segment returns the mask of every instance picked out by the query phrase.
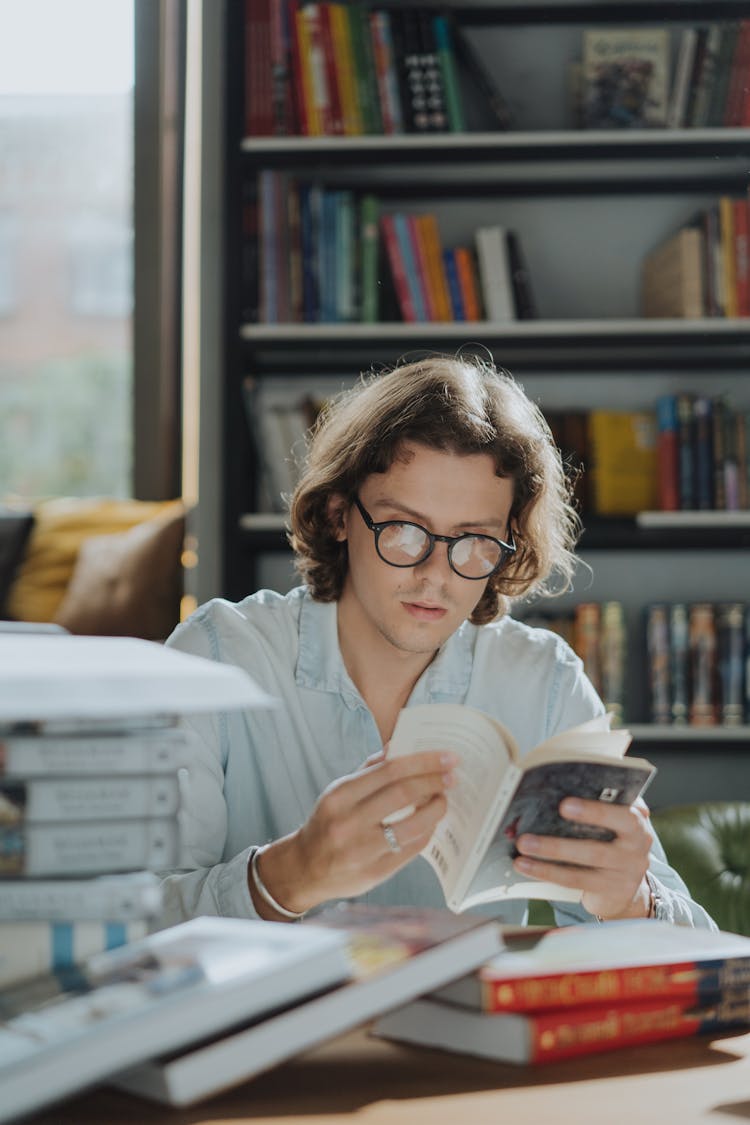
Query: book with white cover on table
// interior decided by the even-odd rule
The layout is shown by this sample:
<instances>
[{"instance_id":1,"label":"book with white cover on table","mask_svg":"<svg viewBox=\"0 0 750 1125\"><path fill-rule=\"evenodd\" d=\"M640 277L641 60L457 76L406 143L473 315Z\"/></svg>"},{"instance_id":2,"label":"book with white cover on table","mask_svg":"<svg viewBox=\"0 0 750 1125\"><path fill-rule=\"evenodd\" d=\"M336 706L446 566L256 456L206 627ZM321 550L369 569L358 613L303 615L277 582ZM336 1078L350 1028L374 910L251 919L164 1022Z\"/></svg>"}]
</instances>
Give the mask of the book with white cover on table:
<instances>
[{"instance_id":1,"label":"book with white cover on table","mask_svg":"<svg viewBox=\"0 0 750 1125\"><path fill-rule=\"evenodd\" d=\"M248 1020L246 1024L177 1052L164 1052L116 1076L116 1086L166 1104L189 1105L252 1078L320 1042L343 1033L478 966L502 948L502 927L491 919L476 915L456 916L445 910L390 907L343 903L325 910L299 928L328 926L346 936L355 979L263 1018Z\"/></svg>"},{"instance_id":2,"label":"book with white cover on table","mask_svg":"<svg viewBox=\"0 0 750 1125\"><path fill-rule=\"evenodd\" d=\"M350 977L351 968L344 935L329 928L203 916L148 936L139 942L89 958L63 992L55 975L42 976L0 991L0 1122L5 1122L110 1077L114 1073L164 1051L177 1048L330 987Z\"/></svg>"}]
</instances>

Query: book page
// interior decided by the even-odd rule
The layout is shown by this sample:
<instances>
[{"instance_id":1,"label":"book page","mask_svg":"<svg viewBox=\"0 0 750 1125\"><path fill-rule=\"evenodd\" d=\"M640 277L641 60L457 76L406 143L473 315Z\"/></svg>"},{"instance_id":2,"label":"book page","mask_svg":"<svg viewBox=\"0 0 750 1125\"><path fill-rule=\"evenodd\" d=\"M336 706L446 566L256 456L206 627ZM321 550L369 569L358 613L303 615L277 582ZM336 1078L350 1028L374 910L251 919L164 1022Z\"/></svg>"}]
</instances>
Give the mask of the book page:
<instances>
[{"instance_id":1,"label":"book page","mask_svg":"<svg viewBox=\"0 0 750 1125\"><path fill-rule=\"evenodd\" d=\"M507 898L537 898L579 902L582 892L518 875L513 866L516 851L515 842L522 833L573 838L611 839L611 834L600 828L568 821L559 814L559 804L565 796L573 795L588 800L599 800L629 806L645 789L655 771L654 767L641 759L619 762L582 760L547 762L525 770L475 876L463 897L461 910L481 903Z\"/></svg>"},{"instance_id":2,"label":"book page","mask_svg":"<svg viewBox=\"0 0 750 1125\"><path fill-rule=\"evenodd\" d=\"M502 740L504 729L499 723L480 712L459 704L435 704L407 708L401 712L388 751L388 758L429 750L450 750L460 755L461 761L455 772L457 783L447 794L448 810L422 853L437 873L448 901L454 885L492 813L495 797L511 761L512 753Z\"/></svg>"},{"instance_id":3,"label":"book page","mask_svg":"<svg viewBox=\"0 0 750 1125\"><path fill-rule=\"evenodd\" d=\"M524 769L545 761L554 761L562 757L578 759L582 756L605 761L622 759L633 739L627 729L610 730L611 714L603 714L566 731L559 732L545 740L523 757L522 765Z\"/></svg>"}]
</instances>

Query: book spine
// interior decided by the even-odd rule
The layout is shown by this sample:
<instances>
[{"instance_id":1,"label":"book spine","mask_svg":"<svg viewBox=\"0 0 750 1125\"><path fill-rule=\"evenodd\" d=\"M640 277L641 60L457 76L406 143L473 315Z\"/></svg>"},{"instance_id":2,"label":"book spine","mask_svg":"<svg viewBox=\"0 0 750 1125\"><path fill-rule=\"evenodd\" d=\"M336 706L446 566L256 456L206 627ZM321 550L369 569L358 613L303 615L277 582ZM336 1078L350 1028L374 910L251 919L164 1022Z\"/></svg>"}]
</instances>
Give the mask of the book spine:
<instances>
[{"instance_id":1,"label":"book spine","mask_svg":"<svg viewBox=\"0 0 750 1125\"><path fill-rule=\"evenodd\" d=\"M160 871L175 867L179 861L178 827L176 818L145 820L113 820L74 824L40 824L23 828L0 829L0 878L10 878L36 876L62 876L93 875L140 869Z\"/></svg>"},{"instance_id":2,"label":"book spine","mask_svg":"<svg viewBox=\"0 0 750 1125\"><path fill-rule=\"evenodd\" d=\"M60 973L80 964L92 955L116 948L145 937L149 931L148 922L135 920L130 922L112 921L40 922L3 922L0 932L0 987L5 987L44 973Z\"/></svg>"},{"instance_id":3,"label":"book spine","mask_svg":"<svg viewBox=\"0 0 750 1125\"><path fill-rule=\"evenodd\" d=\"M105 920L119 922L156 917L162 908L163 896L158 876L144 871L110 877L104 876L90 879L28 880L7 880L0 882L0 922L22 921L27 922L69 922L89 920Z\"/></svg>"},{"instance_id":4,"label":"book spine","mask_svg":"<svg viewBox=\"0 0 750 1125\"><path fill-rule=\"evenodd\" d=\"M740 317L750 317L750 213L748 209L748 197L732 200L733 214L735 269L735 273L737 304L736 315Z\"/></svg>"},{"instance_id":5,"label":"book spine","mask_svg":"<svg viewBox=\"0 0 750 1125\"><path fill-rule=\"evenodd\" d=\"M719 204L719 233L725 297L724 306L724 315L728 317L736 317L738 313L737 288L736 281L735 241L733 199L725 195L720 197Z\"/></svg>"},{"instance_id":6,"label":"book spine","mask_svg":"<svg viewBox=\"0 0 750 1125\"><path fill-rule=\"evenodd\" d=\"M677 511L680 507L679 466L679 450L677 400L675 395L666 395L658 397L656 405L657 430L658 498L659 509L663 511Z\"/></svg>"},{"instance_id":7,"label":"book spine","mask_svg":"<svg viewBox=\"0 0 750 1125\"><path fill-rule=\"evenodd\" d=\"M283 136L293 135L296 128L292 91L291 60L291 44L289 26L288 6L286 0L271 0L270 15L270 53L272 84L272 122L274 135Z\"/></svg>"},{"instance_id":8,"label":"book spine","mask_svg":"<svg viewBox=\"0 0 750 1125\"><path fill-rule=\"evenodd\" d=\"M109 818L170 816L176 812L180 803L177 775L150 775L141 777L125 775L113 778L98 777L38 778L31 780L11 779L0 782L0 805L3 825L16 824L32 824L51 821L73 823Z\"/></svg>"},{"instance_id":9,"label":"book spine","mask_svg":"<svg viewBox=\"0 0 750 1125\"><path fill-rule=\"evenodd\" d=\"M475 236L480 280L483 298L483 304L489 319L500 322L515 320L515 310L506 233L504 228L497 226L477 229Z\"/></svg>"},{"instance_id":10,"label":"book spine","mask_svg":"<svg viewBox=\"0 0 750 1125\"><path fill-rule=\"evenodd\" d=\"M451 300L443 264L443 257L441 240L437 217L433 212L422 216L419 221L421 241L424 247L430 289L432 294L435 313L434 319L444 322L450 322L452 318Z\"/></svg>"},{"instance_id":11,"label":"book spine","mask_svg":"<svg viewBox=\"0 0 750 1125\"><path fill-rule=\"evenodd\" d=\"M717 681L718 675L716 626L714 608L711 603L697 603L690 606L689 615L690 689L689 720L692 726L714 726L717 721Z\"/></svg>"},{"instance_id":12,"label":"book spine","mask_svg":"<svg viewBox=\"0 0 750 1125\"><path fill-rule=\"evenodd\" d=\"M336 283L336 320L345 323L354 321L358 298L356 283L355 254L355 209L353 193L346 188L335 193L336 206L335 217L336 267L335 273Z\"/></svg>"},{"instance_id":13,"label":"book spine","mask_svg":"<svg viewBox=\"0 0 750 1125\"><path fill-rule=\"evenodd\" d=\"M690 960L657 965L632 966L580 972L564 972L514 978L492 979L489 972L480 971L480 1000L482 1010L490 1015L508 1012L526 1012L587 1007L597 1005L624 1004L660 998L695 1003L713 999L725 988L742 988L750 984L750 959L730 959L725 963L718 959L699 964Z\"/></svg>"},{"instance_id":14,"label":"book spine","mask_svg":"<svg viewBox=\"0 0 750 1125\"><path fill-rule=\"evenodd\" d=\"M480 296L480 291L475 261L470 247L456 247L454 252L461 291L462 301L467 321L480 321L484 315Z\"/></svg>"},{"instance_id":15,"label":"book spine","mask_svg":"<svg viewBox=\"0 0 750 1125\"><path fill-rule=\"evenodd\" d=\"M745 630L745 618L746 608L743 602L718 605L716 612L716 623L719 675L719 721L723 726L740 726L744 720Z\"/></svg>"},{"instance_id":16,"label":"book spine","mask_svg":"<svg viewBox=\"0 0 750 1125\"><path fill-rule=\"evenodd\" d=\"M655 724L669 724L672 718L671 705L669 615L667 605L655 603L646 608L646 634L650 708L650 721Z\"/></svg>"},{"instance_id":17,"label":"book spine","mask_svg":"<svg viewBox=\"0 0 750 1125\"><path fill-rule=\"evenodd\" d=\"M400 243L396 229L394 214L382 215L380 223L388 259L401 314L405 322L414 323L417 319L417 314L413 302L404 264L401 253Z\"/></svg>"},{"instance_id":18,"label":"book spine","mask_svg":"<svg viewBox=\"0 0 750 1125\"><path fill-rule=\"evenodd\" d=\"M412 238L410 231L409 216L398 212L394 216L394 223L402 260L409 290L417 321L422 322L429 320L424 297L418 263L413 249Z\"/></svg>"},{"instance_id":19,"label":"book spine","mask_svg":"<svg viewBox=\"0 0 750 1125\"><path fill-rule=\"evenodd\" d=\"M689 715L689 667L690 655L687 605L681 603L673 603L670 608L670 670L672 722L676 724L687 723Z\"/></svg>"},{"instance_id":20,"label":"book spine","mask_svg":"<svg viewBox=\"0 0 750 1125\"><path fill-rule=\"evenodd\" d=\"M299 188L300 214L300 242L302 266L302 288L303 318L305 323L316 323L320 316L319 269L319 238L320 188L309 184L301 184Z\"/></svg>"},{"instance_id":21,"label":"book spine","mask_svg":"<svg viewBox=\"0 0 750 1125\"><path fill-rule=\"evenodd\" d=\"M186 729L160 735L118 736L84 736L80 738L30 737L0 738L0 776L14 776L86 774L98 773L105 775L118 774L167 773L178 768L185 751L193 743L193 735Z\"/></svg>"},{"instance_id":22,"label":"book spine","mask_svg":"<svg viewBox=\"0 0 750 1125\"><path fill-rule=\"evenodd\" d=\"M304 312L302 262L300 194L299 184L293 179L288 182L286 204L286 224L288 235L288 297L289 322L298 323L303 321Z\"/></svg>"},{"instance_id":23,"label":"book spine","mask_svg":"<svg viewBox=\"0 0 750 1125\"><path fill-rule=\"evenodd\" d=\"M693 403L694 425L694 462L695 484L695 505L698 510L712 510L714 506L714 476L713 467L714 463L713 444L713 403L710 397L701 395L696 397Z\"/></svg>"},{"instance_id":24,"label":"book spine","mask_svg":"<svg viewBox=\"0 0 750 1125\"><path fill-rule=\"evenodd\" d=\"M601 612L600 639L600 660L602 687L602 697L606 710L613 715L612 726L621 726L625 716L625 674L627 663L627 635L623 605L615 600L602 603Z\"/></svg>"},{"instance_id":25,"label":"book spine","mask_svg":"<svg viewBox=\"0 0 750 1125\"><path fill-rule=\"evenodd\" d=\"M343 96L340 71L337 66L336 57L335 40L332 17L332 5L328 3L321 3L320 8L320 26L327 87L330 105L329 118L329 126L331 135L344 135Z\"/></svg>"},{"instance_id":26,"label":"book spine","mask_svg":"<svg viewBox=\"0 0 750 1125\"><path fill-rule=\"evenodd\" d=\"M726 400L721 396L715 396L712 400L711 420L712 426L712 456L713 486L712 507L717 510L726 510L727 503L725 483L726 479L726 456L727 452L725 443L726 427L726 419L728 408Z\"/></svg>"},{"instance_id":27,"label":"book spine","mask_svg":"<svg viewBox=\"0 0 750 1125\"><path fill-rule=\"evenodd\" d=\"M421 298L425 309L425 316L427 320L433 322L438 319L436 297L431 278L425 234L422 221L423 217L407 213L405 217L411 249L415 264Z\"/></svg>"},{"instance_id":28,"label":"book spine","mask_svg":"<svg viewBox=\"0 0 750 1125\"><path fill-rule=\"evenodd\" d=\"M677 399L678 434L679 454L679 478L680 510L695 510L696 504L694 461L694 430L693 395L686 393L678 393Z\"/></svg>"},{"instance_id":29,"label":"book spine","mask_svg":"<svg viewBox=\"0 0 750 1125\"><path fill-rule=\"evenodd\" d=\"M433 35L441 71L447 111L448 125L451 132L465 132L465 121L450 26L446 17L441 14L433 17L432 22Z\"/></svg>"},{"instance_id":30,"label":"book spine","mask_svg":"<svg viewBox=\"0 0 750 1125\"><path fill-rule=\"evenodd\" d=\"M599 695L602 691L602 677L600 647L601 608L598 602L580 603L575 607L573 648L583 662L585 672Z\"/></svg>"},{"instance_id":31,"label":"book spine","mask_svg":"<svg viewBox=\"0 0 750 1125\"><path fill-rule=\"evenodd\" d=\"M690 126L700 128L708 125L709 117L711 96L717 75L718 62L722 36L721 24L711 24L706 32L704 47L702 54L700 73L697 77L694 90L691 111Z\"/></svg>"},{"instance_id":32,"label":"book spine","mask_svg":"<svg viewBox=\"0 0 750 1125\"><path fill-rule=\"evenodd\" d=\"M402 113L391 30L390 14L387 10L371 12L369 16L375 68L383 130L386 135L402 134L404 130Z\"/></svg>"},{"instance_id":33,"label":"book spine","mask_svg":"<svg viewBox=\"0 0 750 1125\"><path fill-rule=\"evenodd\" d=\"M378 253L379 245L378 234L379 200L372 193L362 197L359 207L360 235L360 318L363 323L376 323L379 317L378 300Z\"/></svg>"},{"instance_id":34,"label":"book spine","mask_svg":"<svg viewBox=\"0 0 750 1125\"><path fill-rule=\"evenodd\" d=\"M287 0L287 24L290 42L290 52L293 101L299 135L306 136L313 134L311 91L307 89L309 77L304 53L307 49L307 41L299 14L300 0Z\"/></svg>"},{"instance_id":35,"label":"book spine","mask_svg":"<svg viewBox=\"0 0 750 1125\"><path fill-rule=\"evenodd\" d=\"M692 75L698 33L696 28L692 27L682 29L679 42L678 54L673 83L667 115L667 128L679 128L687 125L687 117L686 113Z\"/></svg>"},{"instance_id":36,"label":"book spine","mask_svg":"<svg viewBox=\"0 0 750 1125\"><path fill-rule=\"evenodd\" d=\"M354 55L356 79L364 132L370 134L382 134L383 126L376 75L375 60L368 15L363 4L356 2L348 6L348 11Z\"/></svg>"},{"instance_id":37,"label":"book spine","mask_svg":"<svg viewBox=\"0 0 750 1125\"><path fill-rule=\"evenodd\" d=\"M272 134L274 130L273 85L271 66L271 17L270 0L245 0L244 43L245 65L245 131L247 135L259 136Z\"/></svg>"},{"instance_id":38,"label":"book spine","mask_svg":"<svg viewBox=\"0 0 750 1125\"><path fill-rule=\"evenodd\" d=\"M706 1008L692 1010L679 1001L645 1001L633 1005L584 1009L563 1013L549 1013L528 1017L532 1041L529 1061L543 1063L626 1046L694 1035L709 1028L732 1027L742 1023L742 1011L747 1019L747 1003L725 1019L718 1015L719 1009Z\"/></svg>"},{"instance_id":39,"label":"book spine","mask_svg":"<svg viewBox=\"0 0 750 1125\"><path fill-rule=\"evenodd\" d=\"M341 93L344 134L349 136L360 135L364 132L363 116L361 110L355 71L353 47L349 17L346 5L339 3L330 3L330 17L336 66Z\"/></svg>"},{"instance_id":40,"label":"book spine","mask_svg":"<svg viewBox=\"0 0 750 1125\"><path fill-rule=\"evenodd\" d=\"M520 239L515 231L509 230L507 234L508 253L516 318L522 320L535 319L537 314L536 306L532 292L530 275L523 252Z\"/></svg>"},{"instance_id":41,"label":"book spine","mask_svg":"<svg viewBox=\"0 0 750 1125\"><path fill-rule=\"evenodd\" d=\"M456 260L456 253L455 249L446 248L442 254L443 266L449 292L451 315L451 319L456 322L462 322L467 319L464 306L461 287Z\"/></svg>"}]
</instances>

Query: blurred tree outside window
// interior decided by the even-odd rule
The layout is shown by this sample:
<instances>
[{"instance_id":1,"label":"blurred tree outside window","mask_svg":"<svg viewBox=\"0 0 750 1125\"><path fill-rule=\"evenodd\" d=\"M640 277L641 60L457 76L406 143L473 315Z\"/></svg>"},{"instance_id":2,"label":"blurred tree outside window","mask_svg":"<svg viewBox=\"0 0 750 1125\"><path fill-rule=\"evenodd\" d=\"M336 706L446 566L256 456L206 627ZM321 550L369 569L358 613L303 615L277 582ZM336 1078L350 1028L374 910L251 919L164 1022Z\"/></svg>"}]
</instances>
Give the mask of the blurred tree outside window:
<instances>
[{"instance_id":1,"label":"blurred tree outside window","mask_svg":"<svg viewBox=\"0 0 750 1125\"><path fill-rule=\"evenodd\" d=\"M56 495L128 497L132 494L133 136L134 13L132 0L0 0L0 501L33 501Z\"/></svg>"}]
</instances>

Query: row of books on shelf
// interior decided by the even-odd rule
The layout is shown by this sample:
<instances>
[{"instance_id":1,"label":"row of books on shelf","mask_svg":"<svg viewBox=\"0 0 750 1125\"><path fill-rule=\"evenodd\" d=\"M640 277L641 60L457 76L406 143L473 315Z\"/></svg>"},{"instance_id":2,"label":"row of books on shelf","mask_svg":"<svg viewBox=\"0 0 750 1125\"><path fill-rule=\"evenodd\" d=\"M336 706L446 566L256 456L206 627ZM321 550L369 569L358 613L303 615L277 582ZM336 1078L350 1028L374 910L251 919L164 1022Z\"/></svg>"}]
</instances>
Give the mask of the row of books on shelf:
<instances>
[{"instance_id":1,"label":"row of books on shelf","mask_svg":"<svg viewBox=\"0 0 750 1125\"><path fill-rule=\"evenodd\" d=\"M348 189L327 189L315 183L299 181L275 170L259 172L257 194L250 192L245 203L245 285L249 296L247 318L265 323L371 323L386 319L420 322L529 319L536 314L528 273L517 234L497 224L476 229L472 245L444 246L435 213L384 212L377 197L369 193L360 196Z\"/></svg>"},{"instance_id":2,"label":"row of books on shelf","mask_svg":"<svg viewBox=\"0 0 750 1125\"><path fill-rule=\"evenodd\" d=\"M645 512L741 512L750 508L750 410L735 407L726 395L708 395L683 392L659 396L651 410L546 411L546 416L559 449L576 479L576 498L584 515L630 516Z\"/></svg>"},{"instance_id":3,"label":"row of books on shelf","mask_svg":"<svg viewBox=\"0 0 750 1125\"><path fill-rule=\"evenodd\" d=\"M750 610L745 602L652 603L645 610L645 639L629 637L623 607L618 601L579 603L573 610L562 613L536 612L524 616L527 623L549 628L563 636L583 661L584 668L617 725L635 720L628 707L626 671L635 651L642 652L648 676L648 719L652 724L737 727L750 722L750 680L747 673L750 660Z\"/></svg>"},{"instance_id":4,"label":"row of books on shelf","mask_svg":"<svg viewBox=\"0 0 750 1125\"><path fill-rule=\"evenodd\" d=\"M508 129L514 125L510 100L457 18L440 10L402 7L378 10L357 2L305 2L301 0L245 0L245 133L251 136L334 136L471 131L478 128ZM730 20L681 29L673 60L670 30L657 27L591 27L582 29L580 57L570 65L571 123L575 129L742 127L750 123L750 96L748 92L750 20ZM498 32L498 50L502 59L502 38Z\"/></svg>"},{"instance_id":5,"label":"row of books on shelf","mask_svg":"<svg viewBox=\"0 0 750 1125\"><path fill-rule=\"evenodd\" d=\"M483 98L497 128L508 127L509 109L493 78L461 30L445 13L404 7L373 11L359 2L301 3L296 0L245 0L245 130L248 135L348 136L434 132L461 132L471 125L471 103L465 85Z\"/></svg>"},{"instance_id":6,"label":"row of books on shelf","mask_svg":"<svg viewBox=\"0 0 750 1125\"><path fill-rule=\"evenodd\" d=\"M715 204L700 211L647 255L642 266L642 314L647 317L675 317L686 318L750 316L750 206L747 195L738 197L723 194Z\"/></svg>"}]
</instances>

